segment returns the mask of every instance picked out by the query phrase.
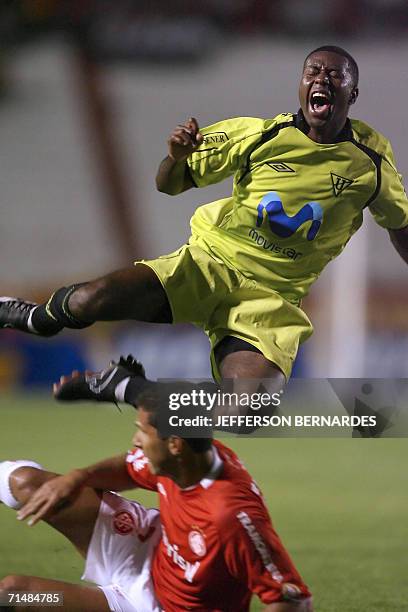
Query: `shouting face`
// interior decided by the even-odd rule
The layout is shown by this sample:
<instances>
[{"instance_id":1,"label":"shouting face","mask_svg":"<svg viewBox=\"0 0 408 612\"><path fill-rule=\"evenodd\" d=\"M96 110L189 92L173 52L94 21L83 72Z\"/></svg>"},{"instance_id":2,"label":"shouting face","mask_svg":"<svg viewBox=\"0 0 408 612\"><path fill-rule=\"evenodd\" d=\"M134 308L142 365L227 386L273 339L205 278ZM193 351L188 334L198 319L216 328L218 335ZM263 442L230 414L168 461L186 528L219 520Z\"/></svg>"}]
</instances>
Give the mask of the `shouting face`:
<instances>
[{"instance_id":1,"label":"shouting face","mask_svg":"<svg viewBox=\"0 0 408 612\"><path fill-rule=\"evenodd\" d=\"M348 58L331 51L317 51L308 56L305 62L299 89L299 97L302 110L307 123L310 129L308 135L312 140L322 143L332 143L344 126L349 112L349 106L355 102L358 92L353 71Z\"/></svg>"}]
</instances>

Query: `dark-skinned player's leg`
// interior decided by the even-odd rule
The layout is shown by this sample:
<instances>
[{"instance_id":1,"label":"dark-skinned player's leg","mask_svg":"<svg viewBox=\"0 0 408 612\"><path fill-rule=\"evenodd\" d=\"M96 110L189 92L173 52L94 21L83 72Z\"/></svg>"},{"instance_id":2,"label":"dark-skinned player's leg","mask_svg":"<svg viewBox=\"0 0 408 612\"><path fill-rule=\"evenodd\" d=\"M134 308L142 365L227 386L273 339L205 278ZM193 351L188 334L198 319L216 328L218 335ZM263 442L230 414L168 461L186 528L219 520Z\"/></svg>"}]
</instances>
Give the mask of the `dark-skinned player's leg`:
<instances>
[{"instance_id":1,"label":"dark-skinned player's leg","mask_svg":"<svg viewBox=\"0 0 408 612\"><path fill-rule=\"evenodd\" d=\"M245 394L250 396L254 394L265 393L271 396L277 393L281 393L286 383L285 375L274 363L266 359L258 349L242 340L228 335L215 347L214 354L221 380L221 387L227 391L233 391L241 396ZM225 416L234 414L243 415L242 408L238 406L221 406L217 407L215 411L217 416ZM272 416L277 409L274 405L264 406L255 413L249 407L245 411L246 415ZM236 428L235 433L251 433L255 428L248 426ZM228 426L225 430L230 430Z\"/></svg>"},{"instance_id":2,"label":"dark-skinned player's leg","mask_svg":"<svg viewBox=\"0 0 408 612\"><path fill-rule=\"evenodd\" d=\"M266 382L269 394L281 391L286 384L286 380L285 376L278 366L269 360L257 349L248 343L237 339L231 336L227 336L216 346L214 352L217 365L222 380L242 380L246 387L251 387L254 393L258 388L260 380ZM255 379L253 385L251 385L251 379Z\"/></svg>"},{"instance_id":3,"label":"dark-skinned player's leg","mask_svg":"<svg viewBox=\"0 0 408 612\"><path fill-rule=\"evenodd\" d=\"M61 289L54 293L47 303L39 306L28 302L18 301L7 306L6 297L0 301L0 327L15 327L24 331L30 331L27 327L28 314L23 314L18 318L18 311L27 313L35 307L30 319L30 323L40 335L52 335L65 327L85 327L97 321L137 320L143 322L172 323L172 314L167 296L155 272L148 265L138 264L135 266L116 271L89 282ZM252 378L276 380L277 387L282 388L286 379L280 369L252 347L241 341L240 351L236 346L229 348L228 341L232 337L226 337L215 349L215 356L222 379ZM60 291L60 299L54 299ZM14 320L8 320L16 312ZM31 306L24 309L24 304Z\"/></svg>"},{"instance_id":4,"label":"dark-skinned player's leg","mask_svg":"<svg viewBox=\"0 0 408 612\"><path fill-rule=\"evenodd\" d=\"M172 314L166 294L158 278L151 268L143 264L116 271L94 280L88 282L61 288L54 292L47 302L39 305L16 298L0 297L0 327L12 328L44 336L53 336L65 327L79 329L86 327L97 321L137 320L145 322L172 323Z\"/></svg>"},{"instance_id":5,"label":"dark-skinned player's leg","mask_svg":"<svg viewBox=\"0 0 408 612\"><path fill-rule=\"evenodd\" d=\"M116 271L80 286L73 292L68 301L68 307L73 316L81 321L92 323L96 321L114 321L130 319L146 322L163 323L172 323L172 316L170 306L165 292L156 274L150 267L143 264L138 264L135 266Z\"/></svg>"},{"instance_id":6,"label":"dark-skinned player's leg","mask_svg":"<svg viewBox=\"0 0 408 612\"><path fill-rule=\"evenodd\" d=\"M89 282L61 289L55 292L46 304L37 305L19 300L6 302L7 298L0 298L0 327L11 327L44 335L53 335L65 327L86 327L96 321L136 320L145 322L172 323L172 314L167 296L155 272L148 265L138 264L136 266L116 271ZM280 369L252 347L243 342L238 351L236 345L229 349L227 336L214 351L222 379L255 378L276 381L276 390L280 390L285 385L285 378Z\"/></svg>"},{"instance_id":7,"label":"dark-skinned player's leg","mask_svg":"<svg viewBox=\"0 0 408 612\"><path fill-rule=\"evenodd\" d=\"M63 594L64 604L60 609L76 612L108 612L110 608L103 592L97 587L78 585L66 582L32 576L10 575L0 580L0 592L6 593L11 591L46 592L59 592ZM45 521L66 537L76 548L82 556L86 557L87 552L100 506L101 496L92 488L84 487L69 504ZM56 474L35 468L22 466L13 471L9 479L9 485L12 493L16 500L22 504L26 503L37 489L48 480L54 478ZM27 610L34 612L44 610L43 606L36 607L30 605ZM18 611L27 609L19 605Z\"/></svg>"},{"instance_id":8,"label":"dark-skinned player's leg","mask_svg":"<svg viewBox=\"0 0 408 612\"><path fill-rule=\"evenodd\" d=\"M260 353L252 351L240 350L242 351L233 352L226 354L218 365L222 379L250 378L265 379L271 379L276 380L281 389L286 383L284 374L274 363L268 360Z\"/></svg>"}]
</instances>

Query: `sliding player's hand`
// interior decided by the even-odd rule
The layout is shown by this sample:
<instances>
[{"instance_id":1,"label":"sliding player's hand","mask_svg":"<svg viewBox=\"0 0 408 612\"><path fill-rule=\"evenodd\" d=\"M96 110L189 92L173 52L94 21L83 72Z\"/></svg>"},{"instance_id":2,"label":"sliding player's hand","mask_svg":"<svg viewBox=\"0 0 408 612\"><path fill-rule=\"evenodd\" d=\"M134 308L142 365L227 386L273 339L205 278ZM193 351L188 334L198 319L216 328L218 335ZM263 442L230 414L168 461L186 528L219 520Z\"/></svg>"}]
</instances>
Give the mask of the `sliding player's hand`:
<instances>
[{"instance_id":1,"label":"sliding player's hand","mask_svg":"<svg viewBox=\"0 0 408 612\"><path fill-rule=\"evenodd\" d=\"M38 489L34 493L26 504L18 511L17 516L18 520L24 520L29 518L28 525L33 526L39 521L48 517L65 507L71 502L76 493L80 488L84 480L84 474L79 470L74 470L63 476L58 476L46 482Z\"/></svg>"},{"instance_id":2,"label":"sliding player's hand","mask_svg":"<svg viewBox=\"0 0 408 612\"><path fill-rule=\"evenodd\" d=\"M191 154L191 153L201 145L203 141L203 136L199 131L199 126L197 121L195 118L191 118L183 124L178 125L169 136L168 143L168 153L169 157L176 161L185 161Z\"/></svg>"}]
</instances>

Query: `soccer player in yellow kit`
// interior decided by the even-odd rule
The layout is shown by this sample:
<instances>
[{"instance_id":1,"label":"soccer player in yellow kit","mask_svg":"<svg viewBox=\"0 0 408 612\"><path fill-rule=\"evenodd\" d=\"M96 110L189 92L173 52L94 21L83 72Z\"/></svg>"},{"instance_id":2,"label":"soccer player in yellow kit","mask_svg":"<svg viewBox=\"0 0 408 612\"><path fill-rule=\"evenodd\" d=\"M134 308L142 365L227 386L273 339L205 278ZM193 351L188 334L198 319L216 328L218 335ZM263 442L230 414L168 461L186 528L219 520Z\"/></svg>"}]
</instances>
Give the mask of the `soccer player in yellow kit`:
<instances>
[{"instance_id":1,"label":"soccer player in yellow kit","mask_svg":"<svg viewBox=\"0 0 408 612\"><path fill-rule=\"evenodd\" d=\"M348 118L349 108L358 98L358 66L346 50L326 45L311 52L304 62L299 91L301 109L296 113L279 114L272 119L246 118L227 119L201 130L194 118L177 127L168 139L168 155L161 164L157 176L158 190L174 195L193 187L203 187L234 175L232 196L198 208L191 221L192 235L187 244L172 254L119 271L90 282L58 289L46 304L38 305L11 298L0 298L0 325L43 335L53 335L64 327L81 328L100 320L134 319L151 322L192 322L204 329L211 340L213 372L216 378L272 378L280 385L288 378L299 346L312 332L312 325L301 307L301 301L326 264L340 253L352 235L362 224L364 208L369 208L377 222L389 231L393 244L404 260L408 261L408 201L387 139L363 122Z\"/></svg>"}]
</instances>

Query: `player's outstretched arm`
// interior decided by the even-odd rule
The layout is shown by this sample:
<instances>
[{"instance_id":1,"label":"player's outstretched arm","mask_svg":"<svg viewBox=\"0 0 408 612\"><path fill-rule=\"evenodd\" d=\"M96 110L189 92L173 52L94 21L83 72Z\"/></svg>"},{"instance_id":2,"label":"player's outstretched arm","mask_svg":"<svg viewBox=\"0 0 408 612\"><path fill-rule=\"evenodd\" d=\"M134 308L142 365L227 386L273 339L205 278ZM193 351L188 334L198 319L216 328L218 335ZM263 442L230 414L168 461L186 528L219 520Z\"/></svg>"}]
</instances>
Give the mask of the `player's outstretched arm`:
<instances>
[{"instance_id":1,"label":"player's outstretched arm","mask_svg":"<svg viewBox=\"0 0 408 612\"><path fill-rule=\"evenodd\" d=\"M191 179L186 162L187 158L197 149L203 141L203 137L200 133L198 123L195 118L191 118L183 124L178 125L171 133L167 142L168 146L168 155L160 164L156 177L156 186L159 191L171 195L176 195L185 191L193 187L194 185Z\"/></svg>"},{"instance_id":2,"label":"player's outstretched arm","mask_svg":"<svg viewBox=\"0 0 408 612\"><path fill-rule=\"evenodd\" d=\"M47 481L38 488L18 512L17 516L20 521L29 518L29 524L34 525L39 521L50 516L68 503L82 487L87 486L95 489L119 491L135 488L135 484L129 475L126 468L126 454L116 456L106 459L87 467L73 470L64 475L57 476Z\"/></svg>"},{"instance_id":3,"label":"player's outstretched arm","mask_svg":"<svg viewBox=\"0 0 408 612\"><path fill-rule=\"evenodd\" d=\"M406 263L408 263L408 226L398 230L389 230L391 241L393 245L399 254Z\"/></svg>"}]
</instances>

